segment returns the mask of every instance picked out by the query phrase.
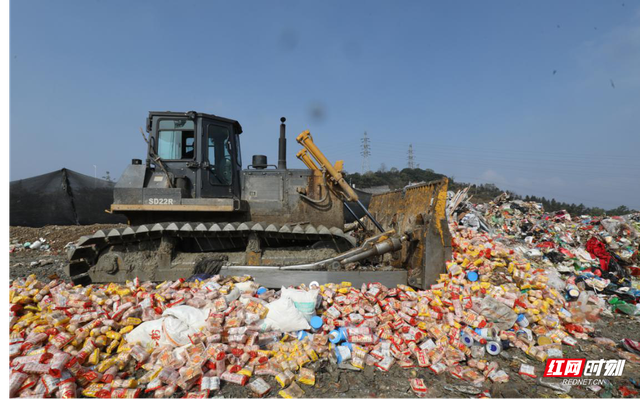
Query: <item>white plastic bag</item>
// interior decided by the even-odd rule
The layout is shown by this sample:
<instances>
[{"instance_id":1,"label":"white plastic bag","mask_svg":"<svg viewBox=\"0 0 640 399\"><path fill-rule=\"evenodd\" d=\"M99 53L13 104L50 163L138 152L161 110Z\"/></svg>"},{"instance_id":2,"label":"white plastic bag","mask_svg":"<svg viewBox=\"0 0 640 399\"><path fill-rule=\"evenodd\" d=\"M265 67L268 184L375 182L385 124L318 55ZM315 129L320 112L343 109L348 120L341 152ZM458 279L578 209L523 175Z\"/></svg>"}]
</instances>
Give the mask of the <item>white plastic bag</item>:
<instances>
[{"instance_id":1,"label":"white plastic bag","mask_svg":"<svg viewBox=\"0 0 640 399\"><path fill-rule=\"evenodd\" d=\"M256 283L252 281L247 281L245 282L240 282L235 284L234 287L238 288L239 289L241 293L250 292L254 290L254 286L256 286Z\"/></svg>"},{"instance_id":2,"label":"white plastic bag","mask_svg":"<svg viewBox=\"0 0 640 399\"><path fill-rule=\"evenodd\" d=\"M173 317L167 317L142 323L125 336L126 341L131 344L139 344L145 347L152 347L168 345L175 346L180 346L185 345L191 342L189 337L199 331Z\"/></svg>"},{"instance_id":3,"label":"white plastic bag","mask_svg":"<svg viewBox=\"0 0 640 399\"><path fill-rule=\"evenodd\" d=\"M155 320L149 321L142 323L125 336L126 341L131 344L139 344L145 347L155 347L156 345L172 345L166 338L163 329L163 319L159 319Z\"/></svg>"},{"instance_id":4,"label":"white plastic bag","mask_svg":"<svg viewBox=\"0 0 640 399\"><path fill-rule=\"evenodd\" d=\"M272 302L267 306L269 311L262 327L263 330L274 330L286 332L305 330L311 327L303 315L295 306L293 301L289 298L282 298L281 298Z\"/></svg>"},{"instance_id":5,"label":"white plastic bag","mask_svg":"<svg viewBox=\"0 0 640 399\"><path fill-rule=\"evenodd\" d=\"M479 304L481 309L478 313L485 317L488 322L492 322L499 331L510 329L515 323L517 319L517 315L511 308L492 297L486 295Z\"/></svg>"},{"instance_id":6,"label":"white plastic bag","mask_svg":"<svg viewBox=\"0 0 640 399\"><path fill-rule=\"evenodd\" d=\"M177 319L191 327L198 330L205 326L208 315L208 311L207 311L186 305L179 306L175 306L167 309L163 312L163 317L173 317Z\"/></svg>"},{"instance_id":7,"label":"white plastic bag","mask_svg":"<svg viewBox=\"0 0 640 399\"><path fill-rule=\"evenodd\" d=\"M557 270L551 268L546 270L546 273L548 278L547 285L559 291L561 291L565 289L566 284Z\"/></svg>"},{"instance_id":8,"label":"white plastic bag","mask_svg":"<svg viewBox=\"0 0 640 399\"><path fill-rule=\"evenodd\" d=\"M475 231L477 231L480 226L480 221L478 217L474 214L472 213L468 213L462 218L461 223L462 225L471 229Z\"/></svg>"},{"instance_id":9,"label":"white plastic bag","mask_svg":"<svg viewBox=\"0 0 640 399\"><path fill-rule=\"evenodd\" d=\"M307 321L310 321L311 317L315 316L316 301L318 294L318 290L309 290L309 291L291 288L281 287L281 298L288 298L292 300L295 306L303 315Z\"/></svg>"},{"instance_id":10,"label":"white plastic bag","mask_svg":"<svg viewBox=\"0 0 640 399\"><path fill-rule=\"evenodd\" d=\"M234 286L232 290L226 295L224 295L225 300L227 304L228 304L239 298L241 294L242 293L240 289Z\"/></svg>"},{"instance_id":11,"label":"white plastic bag","mask_svg":"<svg viewBox=\"0 0 640 399\"><path fill-rule=\"evenodd\" d=\"M125 336L127 342L132 344L137 343L146 347L152 347L166 345L180 346L185 345L191 342L189 337L199 331L205 326L208 312L186 305L172 307L163 312L163 317L159 319L142 323Z\"/></svg>"},{"instance_id":12,"label":"white plastic bag","mask_svg":"<svg viewBox=\"0 0 640 399\"><path fill-rule=\"evenodd\" d=\"M191 341L189 337L200 330L195 328L177 319L172 317L167 317L163 319L163 328L164 338L168 341L175 346L182 346L191 343Z\"/></svg>"}]
</instances>

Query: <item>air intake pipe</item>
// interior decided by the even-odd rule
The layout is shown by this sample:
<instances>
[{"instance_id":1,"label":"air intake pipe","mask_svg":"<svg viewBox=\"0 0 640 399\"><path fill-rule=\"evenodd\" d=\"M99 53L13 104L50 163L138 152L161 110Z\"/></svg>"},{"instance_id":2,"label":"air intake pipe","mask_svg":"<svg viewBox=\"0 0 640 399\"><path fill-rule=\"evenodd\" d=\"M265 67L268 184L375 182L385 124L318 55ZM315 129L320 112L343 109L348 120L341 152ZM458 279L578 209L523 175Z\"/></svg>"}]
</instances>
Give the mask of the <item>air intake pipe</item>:
<instances>
[{"instance_id":1,"label":"air intake pipe","mask_svg":"<svg viewBox=\"0 0 640 399\"><path fill-rule=\"evenodd\" d=\"M286 128L285 124L286 118L281 116L280 135L279 142L278 161L277 165L278 169L287 169L286 156Z\"/></svg>"}]
</instances>

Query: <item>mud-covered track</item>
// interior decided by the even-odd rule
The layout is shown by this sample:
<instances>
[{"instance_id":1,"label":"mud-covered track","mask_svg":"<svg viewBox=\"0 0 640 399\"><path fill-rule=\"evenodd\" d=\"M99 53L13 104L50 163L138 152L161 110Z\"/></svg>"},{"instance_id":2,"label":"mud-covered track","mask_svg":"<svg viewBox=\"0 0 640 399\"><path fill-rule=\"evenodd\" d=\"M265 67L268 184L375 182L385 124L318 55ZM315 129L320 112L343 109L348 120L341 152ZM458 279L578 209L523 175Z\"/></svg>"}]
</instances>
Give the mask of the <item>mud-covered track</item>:
<instances>
[{"instance_id":1,"label":"mud-covered track","mask_svg":"<svg viewBox=\"0 0 640 399\"><path fill-rule=\"evenodd\" d=\"M166 238L178 243L179 251L201 253L231 251L245 251L249 242L256 239L261 248L282 248L289 247L308 248L321 243L321 246L345 250L355 246L355 239L337 228L330 228L308 224L282 225L253 222L209 223L168 222L112 229L99 230L92 235L81 237L75 249L68 254L70 262L68 272L72 280L77 283L90 283L89 270L95 266L99 258L111 248L118 246L134 251L144 243L158 246Z\"/></svg>"}]
</instances>

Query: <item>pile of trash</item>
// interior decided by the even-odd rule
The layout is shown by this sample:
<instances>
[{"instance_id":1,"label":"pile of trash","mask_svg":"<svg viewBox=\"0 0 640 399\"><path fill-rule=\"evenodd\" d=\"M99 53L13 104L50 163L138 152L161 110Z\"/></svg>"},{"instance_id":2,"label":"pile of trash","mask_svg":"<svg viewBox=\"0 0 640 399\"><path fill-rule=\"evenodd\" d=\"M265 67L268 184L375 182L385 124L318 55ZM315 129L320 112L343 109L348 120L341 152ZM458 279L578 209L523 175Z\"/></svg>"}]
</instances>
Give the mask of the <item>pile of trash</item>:
<instances>
[{"instance_id":1,"label":"pile of trash","mask_svg":"<svg viewBox=\"0 0 640 399\"><path fill-rule=\"evenodd\" d=\"M315 372L304 366L321 358L348 364L356 370L371 366L386 372L395 364L401 367L428 367L436 374L447 372L467 381L506 382L509 377L496 363L479 359L485 348L493 354L502 347L497 334L516 323L517 317L512 310L491 295L478 302L472 288L450 291L455 282L443 282L430 291L417 291L405 286L390 289L379 284L369 284L357 289L347 283L283 289L278 292L260 287L247 277L242 279L214 277L202 281L188 282L181 280L159 284L134 282L83 287L54 280L45 285L32 277L14 281L10 291L11 314L10 329L10 396L107 397L137 397L144 393L159 397L169 397L180 391L191 397L205 397L225 384L244 385L257 396L266 395L273 387L262 376L272 376L281 389L278 394L285 398L304 396L304 391L299 384L315 384ZM419 396L427 392L424 381L416 378L409 383ZM512 334L501 337L517 346L523 338ZM565 334L555 337L558 342L569 337Z\"/></svg>"},{"instance_id":2,"label":"pile of trash","mask_svg":"<svg viewBox=\"0 0 640 399\"><path fill-rule=\"evenodd\" d=\"M522 255L535 266L550 270L556 288L569 292L570 300L576 300L581 291L586 290L612 298L611 310L633 315L640 315L640 307L632 306L640 301L640 254L640 213L616 217L571 216L565 211L545 213L540 203L510 199L508 194L504 193L488 204L472 204L466 197L466 190L449 196L454 200L449 208L449 215L455 226L461 226L477 232L490 233L493 238Z\"/></svg>"},{"instance_id":3,"label":"pile of trash","mask_svg":"<svg viewBox=\"0 0 640 399\"><path fill-rule=\"evenodd\" d=\"M562 356L562 344L575 345L578 339L586 339L603 303L596 295L586 295L573 303L566 300L562 292L550 284L550 276L486 234L464 228L456 230L454 259L447 264L448 271L430 290L418 291L406 286L389 288L375 282L356 288L349 283L302 286L275 291L261 287L249 278L226 278L216 276L202 280L155 283L134 281L123 284L76 286L56 280L45 284L31 277L14 281L10 288L11 317L10 326L10 396L107 397L172 396L207 397L228 383L247 387L247 395L264 396L276 386L283 398L304 396L303 386L315 384L315 373L308 365L322 358L357 371L369 366L384 372L393 367L424 367L436 374L446 373L471 384L509 382L509 374L490 358L509 348L519 348L532 362L522 365L521 374L535 378L539 373L533 362ZM417 377L407 381L418 397L427 395L426 383Z\"/></svg>"},{"instance_id":4,"label":"pile of trash","mask_svg":"<svg viewBox=\"0 0 640 399\"><path fill-rule=\"evenodd\" d=\"M10 244L9 251L10 253L21 252L19 251L29 250L50 251L50 246L45 238L40 238L32 242L16 243Z\"/></svg>"},{"instance_id":5,"label":"pile of trash","mask_svg":"<svg viewBox=\"0 0 640 399\"><path fill-rule=\"evenodd\" d=\"M376 282L354 287L351 283L306 285L270 290L248 277L196 276L188 280L168 281L158 284L136 280L121 284L77 286L56 279L44 284L33 276L14 280L10 286L10 397L171 397L206 398L231 384L246 389L246 394L260 397L277 392L283 398L304 397L304 386L315 385L317 364L325 361L355 372L369 368L384 373L393 368L425 368L435 375L447 374L486 397L479 387L508 382L511 376L497 361L499 354L520 352L524 358L518 373L531 379L541 377L545 359L564 357L563 347L577 345L580 340L595 339L598 344L615 347L613 340L593 336L598 318L614 312L634 316L639 313L637 279L633 276L638 258L638 219L573 218L565 213L546 214L538 204L512 201L504 197L486 205L472 205L461 195L454 195L455 206L449 207L454 254L437 282L425 291L406 286L388 287ZM627 339L618 353L627 361L640 364L640 343ZM427 397L429 389L422 378L408 378L407 385L418 397ZM571 387L539 380L540 384L567 393Z\"/></svg>"}]
</instances>

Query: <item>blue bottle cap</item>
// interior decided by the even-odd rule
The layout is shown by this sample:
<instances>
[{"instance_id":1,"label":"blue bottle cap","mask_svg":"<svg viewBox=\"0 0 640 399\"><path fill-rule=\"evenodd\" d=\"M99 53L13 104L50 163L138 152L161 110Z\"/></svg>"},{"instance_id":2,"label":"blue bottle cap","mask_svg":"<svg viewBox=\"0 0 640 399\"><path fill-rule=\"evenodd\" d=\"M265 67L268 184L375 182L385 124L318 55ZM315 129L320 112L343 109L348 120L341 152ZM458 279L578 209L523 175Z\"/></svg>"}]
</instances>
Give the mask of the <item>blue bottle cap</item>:
<instances>
[{"instance_id":1,"label":"blue bottle cap","mask_svg":"<svg viewBox=\"0 0 640 399\"><path fill-rule=\"evenodd\" d=\"M260 295L266 292L268 290L264 287L261 287L256 291L258 295Z\"/></svg>"},{"instance_id":2,"label":"blue bottle cap","mask_svg":"<svg viewBox=\"0 0 640 399\"><path fill-rule=\"evenodd\" d=\"M517 318L517 322L518 322L522 321L525 317L526 316L522 313L521 313L519 314L518 314Z\"/></svg>"},{"instance_id":3,"label":"blue bottle cap","mask_svg":"<svg viewBox=\"0 0 640 399\"><path fill-rule=\"evenodd\" d=\"M329 341L334 344L335 344L339 343L342 339L342 335L341 331L337 330L332 330L329 334Z\"/></svg>"},{"instance_id":4,"label":"blue bottle cap","mask_svg":"<svg viewBox=\"0 0 640 399\"><path fill-rule=\"evenodd\" d=\"M472 282L474 282L478 280L478 273L474 271L471 271L467 273L467 279Z\"/></svg>"},{"instance_id":5,"label":"blue bottle cap","mask_svg":"<svg viewBox=\"0 0 640 399\"><path fill-rule=\"evenodd\" d=\"M300 340L304 339L309 334L305 331L301 330L297 332L297 339Z\"/></svg>"},{"instance_id":6,"label":"blue bottle cap","mask_svg":"<svg viewBox=\"0 0 640 399\"><path fill-rule=\"evenodd\" d=\"M321 317L317 316L313 316L310 320L310 326L315 330L321 329L320 328L324 325L323 320Z\"/></svg>"}]
</instances>

